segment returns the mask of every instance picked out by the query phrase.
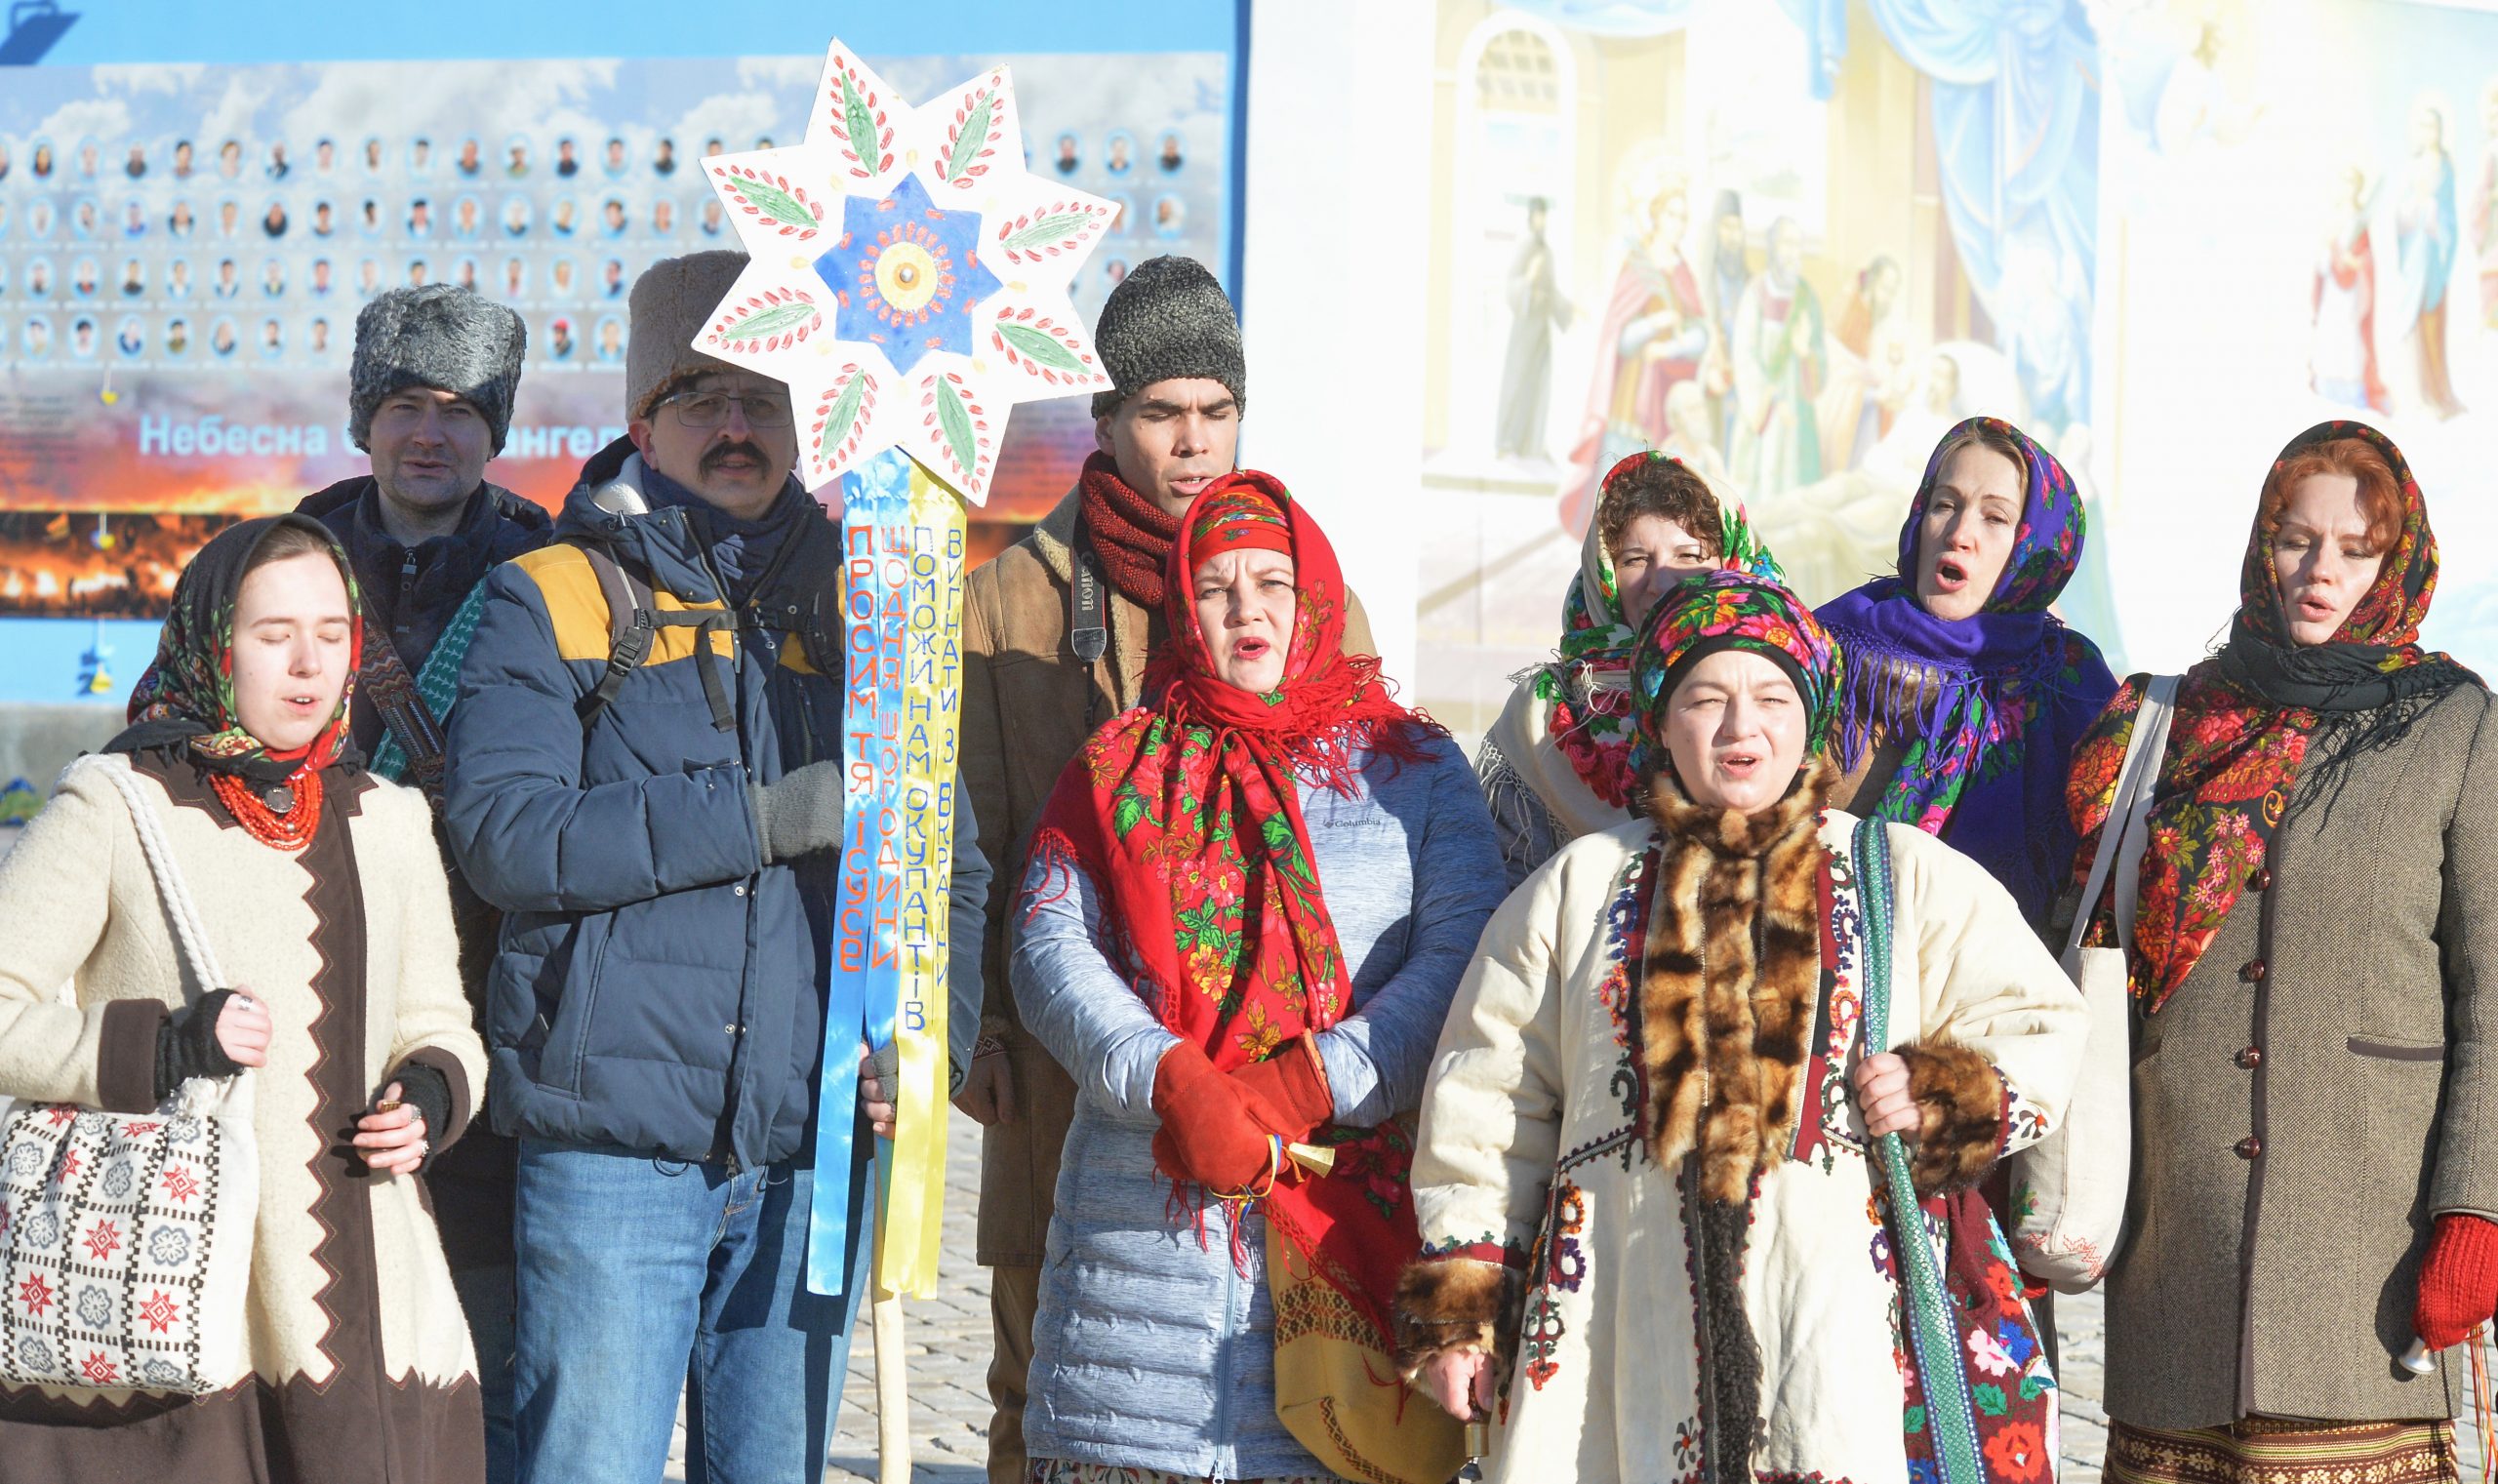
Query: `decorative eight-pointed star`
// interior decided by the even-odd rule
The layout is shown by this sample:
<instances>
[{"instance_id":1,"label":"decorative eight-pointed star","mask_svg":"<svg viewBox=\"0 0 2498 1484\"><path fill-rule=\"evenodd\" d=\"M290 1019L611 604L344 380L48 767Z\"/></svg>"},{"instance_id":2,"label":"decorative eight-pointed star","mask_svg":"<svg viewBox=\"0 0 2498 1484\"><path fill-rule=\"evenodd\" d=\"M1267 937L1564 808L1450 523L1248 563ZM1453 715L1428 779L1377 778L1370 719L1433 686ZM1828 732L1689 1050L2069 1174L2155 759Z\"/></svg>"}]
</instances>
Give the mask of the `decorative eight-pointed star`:
<instances>
[{"instance_id":1,"label":"decorative eight-pointed star","mask_svg":"<svg viewBox=\"0 0 2498 1484\"><path fill-rule=\"evenodd\" d=\"M1008 70L1001 66L914 109L835 39L802 144L709 158L704 165L751 260L694 347L788 383L796 418L802 481L817 490L889 447L898 447L975 503L986 501L1011 404L1108 386L1067 290L1069 277L1113 221L1114 205L1028 173Z\"/></svg>"}]
</instances>

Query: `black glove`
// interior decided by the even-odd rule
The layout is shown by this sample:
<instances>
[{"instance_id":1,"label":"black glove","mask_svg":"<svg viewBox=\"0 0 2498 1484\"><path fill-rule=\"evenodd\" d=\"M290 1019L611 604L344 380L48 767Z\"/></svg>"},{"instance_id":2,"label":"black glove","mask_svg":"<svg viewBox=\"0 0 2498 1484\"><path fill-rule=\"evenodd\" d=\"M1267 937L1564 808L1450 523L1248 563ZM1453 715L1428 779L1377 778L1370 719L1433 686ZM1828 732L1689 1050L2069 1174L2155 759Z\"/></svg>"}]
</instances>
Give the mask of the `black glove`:
<instances>
[{"instance_id":1,"label":"black glove","mask_svg":"<svg viewBox=\"0 0 2498 1484\"><path fill-rule=\"evenodd\" d=\"M420 1062L404 1063L384 1083L384 1091L393 1080L400 1085L400 1103L414 1110L423 1125L429 1148L420 1170L429 1169L435 1155L453 1141L448 1127L452 1097L447 1076L435 1065Z\"/></svg>"},{"instance_id":2,"label":"black glove","mask_svg":"<svg viewBox=\"0 0 2498 1484\"><path fill-rule=\"evenodd\" d=\"M160 1026L155 1058L154 1094L159 1103L171 1096L185 1081L195 1077L228 1077L244 1069L225 1054L216 1037L216 1026L225 1003L235 994L232 989L217 989L206 994L182 1017Z\"/></svg>"},{"instance_id":3,"label":"black glove","mask_svg":"<svg viewBox=\"0 0 2498 1484\"><path fill-rule=\"evenodd\" d=\"M750 785L749 789L764 864L777 863L840 844L844 831L846 782L842 761L826 760L805 765L770 784Z\"/></svg>"}]
</instances>

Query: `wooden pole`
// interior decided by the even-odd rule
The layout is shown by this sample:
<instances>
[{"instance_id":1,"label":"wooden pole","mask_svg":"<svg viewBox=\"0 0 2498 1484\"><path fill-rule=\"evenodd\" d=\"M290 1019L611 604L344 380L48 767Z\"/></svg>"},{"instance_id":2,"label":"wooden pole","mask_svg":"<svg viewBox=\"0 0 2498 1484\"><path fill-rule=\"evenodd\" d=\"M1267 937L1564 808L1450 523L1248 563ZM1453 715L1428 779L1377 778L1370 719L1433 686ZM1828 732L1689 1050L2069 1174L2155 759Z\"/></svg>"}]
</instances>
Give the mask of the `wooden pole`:
<instances>
[{"instance_id":1,"label":"wooden pole","mask_svg":"<svg viewBox=\"0 0 2498 1484\"><path fill-rule=\"evenodd\" d=\"M878 1287L872 1292L871 1320L874 1345L879 1484L909 1484L912 1468L906 1356L904 1352L902 1302L899 1294Z\"/></svg>"},{"instance_id":2,"label":"wooden pole","mask_svg":"<svg viewBox=\"0 0 2498 1484\"><path fill-rule=\"evenodd\" d=\"M900 1292L886 1286L882 1274L883 1218L893 1154L893 1142L881 1139L877 1141L874 1168L877 1188L875 1232L877 1276L870 1280L870 1318L875 1359L875 1395L879 1484L911 1484L912 1451L907 1395L907 1362L905 1350L903 1310Z\"/></svg>"}]
</instances>

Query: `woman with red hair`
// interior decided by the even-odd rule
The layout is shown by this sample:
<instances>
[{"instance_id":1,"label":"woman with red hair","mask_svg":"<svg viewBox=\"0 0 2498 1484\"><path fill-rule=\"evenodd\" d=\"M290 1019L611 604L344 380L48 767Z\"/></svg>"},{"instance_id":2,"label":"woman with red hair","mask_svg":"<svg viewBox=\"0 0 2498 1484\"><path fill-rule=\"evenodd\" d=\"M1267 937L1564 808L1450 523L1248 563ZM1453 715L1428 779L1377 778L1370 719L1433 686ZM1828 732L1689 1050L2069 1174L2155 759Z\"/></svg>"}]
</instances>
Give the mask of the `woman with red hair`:
<instances>
[{"instance_id":1,"label":"woman with red hair","mask_svg":"<svg viewBox=\"0 0 2498 1484\"><path fill-rule=\"evenodd\" d=\"M2240 605L2223 649L2185 674L2151 797L2147 847L2120 867L2139 871L2134 920L2119 944L2115 885L2091 907L2090 944L2124 948L2134 1007L2131 1068L2137 1137L2124 1244L2107 1278L2108 1479L2112 1481L2366 1479L2452 1478L2451 1423L2468 1371L2456 1346L2498 1304L2498 710L2473 672L2416 643L2436 584L2438 554L2419 489L2392 440L2361 423L2326 422L2285 447L2265 484L2240 576ZM2077 751L2069 798L2088 869L2150 677L2124 684ZM2422 1377L2401 1363L2417 1343L2428 1357Z\"/></svg>"}]
</instances>

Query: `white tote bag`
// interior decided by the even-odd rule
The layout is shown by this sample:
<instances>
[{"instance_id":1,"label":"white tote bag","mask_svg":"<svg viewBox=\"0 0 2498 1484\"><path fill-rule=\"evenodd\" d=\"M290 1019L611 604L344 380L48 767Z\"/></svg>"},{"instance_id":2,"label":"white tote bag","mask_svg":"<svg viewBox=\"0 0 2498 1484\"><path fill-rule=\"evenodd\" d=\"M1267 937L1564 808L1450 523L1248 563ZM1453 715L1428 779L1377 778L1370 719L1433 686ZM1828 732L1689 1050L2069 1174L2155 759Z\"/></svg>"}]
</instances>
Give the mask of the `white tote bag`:
<instances>
[{"instance_id":1,"label":"white tote bag","mask_svg":"<svg viewBox=\"0 0 2498 1484\"><path fill-rule=\"evenodd\" d=\"M2131 1010L2124 947L2084 948L2080 941L2114 870L2116 942L2129 943L2135 912L2140 857L2148 839L2148 817L2181 677L2169 675L2153 677L2136 719L2062 963L2082 992L2089 1017L2086 1048L2064 1121L2056 1133L2011 1155L2012 1213L2008 1236L2022 1269L2064 1293L2079 1293L2098 1283L2119 1248L2130 1176L2131 1143L2130 1071Z\"/></svg>"},{"instance_id":2,"label":"white tote bag","mask_svg":"<svg viewBox=\"0 0 2498 1484\"><path fill-rule=\"evenodd\" d=\"M251 1373L245 1312L260 1183L251 1073L187 1081L153 1114L126 1114L0 1099L0 1383L79 1388L138 1388L198 1394L222 1390ZM108 781L125 797L180 950L203 990L226 986L156 819L123 757L105 755L75 764Z\"/></svg>"}]
</instances>

